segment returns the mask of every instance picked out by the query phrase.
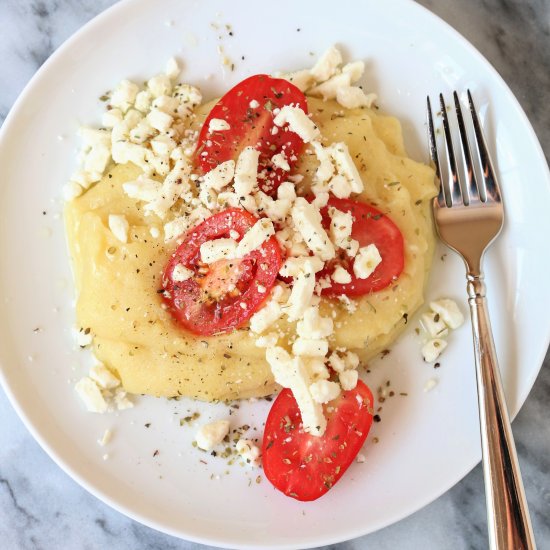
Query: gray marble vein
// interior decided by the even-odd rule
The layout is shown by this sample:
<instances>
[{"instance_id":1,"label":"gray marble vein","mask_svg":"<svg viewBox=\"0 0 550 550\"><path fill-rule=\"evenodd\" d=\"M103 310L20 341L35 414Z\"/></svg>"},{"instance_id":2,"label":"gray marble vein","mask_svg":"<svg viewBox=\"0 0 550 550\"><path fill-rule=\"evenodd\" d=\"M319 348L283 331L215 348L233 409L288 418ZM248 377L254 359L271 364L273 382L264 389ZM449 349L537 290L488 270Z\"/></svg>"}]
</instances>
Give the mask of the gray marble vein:
<instances>
[{"instance_id":1,"label":"gray marble vein","mask_svg":"<svg viewBox=\"0 0 550 550\"><path fill-rule=\"evenodd\" d=\"M89 549L93 550L196 549L205 547L176 539L143 526L114 511L86 492L58 468L41 449L26 430L4 395L0 392L0 520L0 547L7 550ZM493 64L513 90L532 123L548 159L550 153L550 1L546 0L420 0L421 3L450 23L476 46ZM112 4L114 0L0 0L0 124L29 79L56 48L89 19ZM482 549L487 547L486 527L482 472L478 466L463 480L439 499L405 520L371 535L330 547L340 550L365 549ZM550 548L550 417L548 405L550 393L550 355L546 356L542 370L526 403L513 425L539 549Z\"/></svg>"}]
</instances>

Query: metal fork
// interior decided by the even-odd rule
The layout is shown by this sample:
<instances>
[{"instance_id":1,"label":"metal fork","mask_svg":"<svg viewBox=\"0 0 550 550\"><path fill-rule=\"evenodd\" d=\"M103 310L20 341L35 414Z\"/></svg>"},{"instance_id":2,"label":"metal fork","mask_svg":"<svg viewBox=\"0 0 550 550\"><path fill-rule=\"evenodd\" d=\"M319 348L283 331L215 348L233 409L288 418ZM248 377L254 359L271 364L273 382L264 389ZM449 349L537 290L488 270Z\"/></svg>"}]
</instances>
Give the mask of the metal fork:
<instances>
[{"instance_id":1,"label":"metal fork","mask_svg":"<svg viewBox=\"0 0 550 550\"><path fill-rule=\"evenodd\" d=\"M467 92L476 145L475 152L470 147L458 95L453 93L466 181L463 181L458 169L445 102L442 93L439 97L443 125L448 177L444 177L439 160L430 99L427 97L427 117L430 152L437 176L441 183L439 193L432 203L437 231L442 241L462 257L466 265L467 289L472 323L481 437L490 548L501 550L535 549L535 543L504 395L489 318L482 265L484 252L502 230L504 211L500 189L470 92ZM478 183L472 158L475 153L481 170L482 184Z\"/></svg>"}]
</instances>

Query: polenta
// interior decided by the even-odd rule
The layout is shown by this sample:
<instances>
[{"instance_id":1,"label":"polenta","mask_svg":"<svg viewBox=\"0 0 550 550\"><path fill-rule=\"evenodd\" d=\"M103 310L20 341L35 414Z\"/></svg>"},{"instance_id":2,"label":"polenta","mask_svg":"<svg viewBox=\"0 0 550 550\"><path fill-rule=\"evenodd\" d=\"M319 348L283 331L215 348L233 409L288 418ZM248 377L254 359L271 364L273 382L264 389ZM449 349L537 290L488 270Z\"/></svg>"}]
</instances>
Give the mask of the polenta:
<instances>
[{"instance_id":1,"label":"polenta","mask_svg":"<svg viewBox=\"0 0 550 550\"><path fill-rule=\"evenodd\" d=\"M92 331L94 355L119 377L125 390L131 393L170 397L187 396L207 401L266 396L278 389L263 349L257 346L247 325L226 334L199 337L182 329L167 310L161 293L163 270L178 245L176 240L165 242L162 227L180 214L169 210L164 218L144 208L143 203L124 192L123 184L137 180L144 168L132 162L110 165L102 179L65 206L65 220L77 291L76 313L79 325ZM400 124L397 120L366 107L346 109L335 101L309 97L307 101L312 120L320 131L323 145L339 142L345 143L362 180L364 190L352 198L375 206L397 225L404 238L404 268L397 280L383 290L353 299L320 297L320 314L332 318L334 329L328 338L330 350L344 348L357 354L364 363L392 343L423 300L423 292L431 261L434 242L429 202L435 193L433 169L408 158L404 148ZM308 196L318 164L317 158L307 146L294 172L304 176L295 188L298 196ZM277 345L290 351L295 337L295 325L282 318L275 324L280 337ZM113 214L124 216L129 225L127 243L117 239L109 228L109 217ZM197 116L189 123L189 131L199 129L212 104L197 108Z\"/></svg>"}]
</instances>

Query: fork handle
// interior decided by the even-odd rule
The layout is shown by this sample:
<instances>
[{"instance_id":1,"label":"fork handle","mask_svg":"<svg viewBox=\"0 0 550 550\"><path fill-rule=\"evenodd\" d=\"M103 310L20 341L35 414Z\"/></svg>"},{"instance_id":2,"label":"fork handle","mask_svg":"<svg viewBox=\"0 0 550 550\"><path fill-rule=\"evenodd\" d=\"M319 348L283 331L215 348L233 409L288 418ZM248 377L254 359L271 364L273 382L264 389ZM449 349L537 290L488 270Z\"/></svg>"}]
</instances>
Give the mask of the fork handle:
<instances>
[{"instance_id":1,"label":"fork handle","mask_svg":"<svg viewBox=\"0 0 550 550\"><path fill-rule=\"evenodd\" d=\"M467 286L472 323L480 421L481 437L490 548L494 550L530 550L536 548L507 408L492 334L482 272L478 275L470 273L467 276Z\"/></svg>"}]
</instances>

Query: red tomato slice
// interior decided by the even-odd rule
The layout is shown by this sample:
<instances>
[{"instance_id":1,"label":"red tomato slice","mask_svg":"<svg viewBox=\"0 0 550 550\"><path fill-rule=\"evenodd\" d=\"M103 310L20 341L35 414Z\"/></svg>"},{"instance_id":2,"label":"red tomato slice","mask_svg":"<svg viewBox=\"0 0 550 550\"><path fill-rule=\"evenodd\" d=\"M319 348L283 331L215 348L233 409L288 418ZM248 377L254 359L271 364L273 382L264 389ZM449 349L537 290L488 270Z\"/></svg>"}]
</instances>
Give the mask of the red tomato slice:
<instances>
[{"instance_id":1,"label":"red tomato slice","mask_svg":"<svg viewBox=\"0 0 550 550\"><path fill-rule=\"evenodd\" d=\"M297 134L285 128L277 128L273 123L273 110L291 104L300 107L307 113L307 104L304 94L295 86L287 81L261 74L247 78L228 91L213 108L206 119L199 135L196 153L196 161L205 174L224 161L237 159L241 151L247 146L251 146L260 151L259 166L259 181L261 190L269 194L274 194L278 186L288 175L285 171L272 165L271 160L272 156L283 152L291 168L295 164L303 146L303 142ZM212 119L221 119L228 122L230 130L209 132L209 124ZM251 107L251 102L258 102L258 107Z\"/></svg>"},{"instance_id":2,"label":"red tomato slice","mask_svg":"<svg viewBox=\"0 0 550 550\"><path fill-rule=\"evenodd\" d=\"M205 242L220 238L228 238L230 229L239 234L238 241L258 221L256 217L241 209L231 208L212 216L190 231L171 258L165 269L163 280L163 298L176 320L186 329L195 334L207 336L230 331L241 326L258 310L269 295L270 290L274 284L282 262L281 251L277 241L273 236L258 248L239 260L220 260L210 265L203 264L200 259L200 246ZM194 276L182 282L173 281L173 272L178 263L192 271Z\"/></svg>"},{"instance_id":3,"label":"red tomato slice","mask_svg":"<svg viewBox=\"0 0 550 550\"><path fill-rule=\"evenodd\" d=\"M266 422L262 447L262 459L264 471L267 477L275 487L286 495L301 501L315 500L325 494L343 475L363 445L372 424L374 399L371 390L360 380L354 390L344 392L335 400L329 403L324 407L327 420L327 429L322 437L312 436L302 430L300 411L292 393L289 389L283 389L273 404Z\"/></svg>"},{"instance_id":4,"label":"red tomato slice","mask_svg":"<svg viewBox=\"0 0 550 550\"><path fill-rule=\"evenodd\" d=\"M318 277L330 276L337 265L342 265L350 274L352 278L351 282L346 284L339 284L331 281L332 286L323 290L323 294L332 296L336 295L359 296L378 291L385 288L398 278L404 267L404 244L403 237L399 229L390 218L372 206L367 204L349 199L330 198L327 206L321 212L323 216L323 224L327 230L330 225L330 218L328 214L328 207L332 206L343 212L351 212L353 217L353 224L351 237L359 242L360 247L375 244L380 254L382 261L367 279L356 278L353 271L354 260L349 258L343 251L337 259L331 262L319 273Z\"/></svg>"}]
</instances>

